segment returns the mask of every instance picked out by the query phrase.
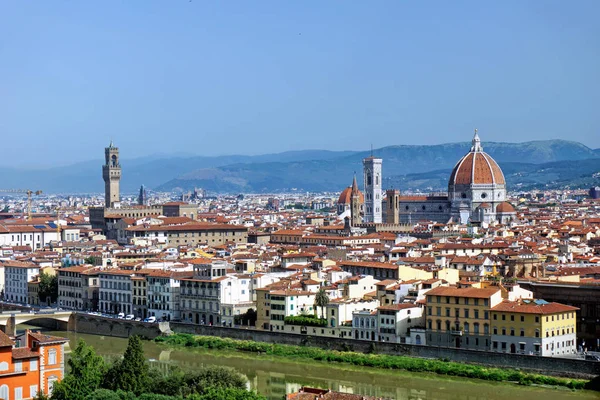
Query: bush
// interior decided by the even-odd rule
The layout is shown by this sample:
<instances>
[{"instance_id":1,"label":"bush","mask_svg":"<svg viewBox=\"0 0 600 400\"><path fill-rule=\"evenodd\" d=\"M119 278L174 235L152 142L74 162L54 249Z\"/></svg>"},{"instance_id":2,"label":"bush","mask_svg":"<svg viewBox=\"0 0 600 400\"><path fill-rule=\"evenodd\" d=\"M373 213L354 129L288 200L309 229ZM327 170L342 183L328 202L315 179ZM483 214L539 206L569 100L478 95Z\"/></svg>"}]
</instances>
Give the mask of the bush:
<instances>
[{"instance_id":1,"label":"bush","mask_svg":"<svg viewBox=\"0 0 600 400\"><path fill-rule=\"evenodd\" d=\"M310 326L319 327L326 327L328 322L324 319L321 319L314 316L305 315L303 316L289 316L284 319L285 324L292 325Z\"/></svg>"},{"instance_id":2,"label":"bush","mask_svg":"<svg viewBox=\"0 0 600 400\"><path fill-rule=\"evenodd\" d=\"M321 361L345 363L353 365L380 368L404 370L414 372L432 372L443 375L466 377L494 381L510 381L525 385L538 384L569 387L579 389L585 386L586 380L572 380L525 373L515 369L489 368L478 365L472 365L453 362L447 359L439 360L434 360L392 355L352 353L350 346L343 344L343 351L325 350L321 348L236 340L209 336L198 336L185 335L185 339L176 334L156 341L177 346L190 340L190 336L194 346L215 349L226 349L259 353L290 358L297 358ZM376 346L373 342L369 348L372 352L376 351Z\"/></svg>"}]
</instances>

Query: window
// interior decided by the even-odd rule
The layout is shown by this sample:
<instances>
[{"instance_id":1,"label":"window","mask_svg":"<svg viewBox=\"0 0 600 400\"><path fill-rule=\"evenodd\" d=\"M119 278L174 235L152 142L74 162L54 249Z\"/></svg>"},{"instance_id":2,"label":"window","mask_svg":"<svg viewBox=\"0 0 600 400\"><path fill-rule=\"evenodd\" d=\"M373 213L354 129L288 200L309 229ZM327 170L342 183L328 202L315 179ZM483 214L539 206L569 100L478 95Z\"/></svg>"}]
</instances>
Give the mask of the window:
<instances>
[{"instance_id":1,"label":"window","mask_svg":"<svg viewBox=\"0 0 600 400\"><path fill-rule=\"evenodd\" d=\"M55 383L58 381L58 377L56 376L50 376L48 379L48 383L49 393L51 394L53 391Z\"/></svg>"},{"instance_id":2,"label":"window","mask_svg":"<svg viewBox=\"0 0 600 400\"><path fill-rule=\"evenodd\" d=\"M23 396L23 392L22 387L16 387L14 391L15 396L15 400L22 400Z\"/></svg>"},{"instance_id":3,"label":"window","mask_svg":"<svg viewBox=\"0 0 600 400\"><path fill-rule=\"evenodd\" d=\"M30 388L30 397L34 398L35 397L37 396L38 392L38 386L36 385L31 385Z\"/></svg>"},{"instance_id":4,"label":"window","mask_svg":"<svg viewBox=\"0 0 600 400\"><path fill-rule=\"evenodd\" d=\"M50 349L48 352L48 365L53 365L57 363L56 358L56 350L54 349Z\"/></svg>"},{"instance_id":5,"label":"window","mask_svg":"<svg viewBox=\"0 0 600 400\"><path fill-rule=\"evenodd\" d=\"M525 317L523 316L520 317L521 322L524 322L525 321Z\"/></svg>"}]
</instances>

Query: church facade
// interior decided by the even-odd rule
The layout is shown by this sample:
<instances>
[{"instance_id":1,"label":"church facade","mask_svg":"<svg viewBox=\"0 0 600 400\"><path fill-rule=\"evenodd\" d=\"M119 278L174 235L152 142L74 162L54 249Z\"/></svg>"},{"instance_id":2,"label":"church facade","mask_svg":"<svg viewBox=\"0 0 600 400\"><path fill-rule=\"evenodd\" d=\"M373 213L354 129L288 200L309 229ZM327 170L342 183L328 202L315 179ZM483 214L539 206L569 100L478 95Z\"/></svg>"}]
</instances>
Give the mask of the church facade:
<instances>
[{"instance_id":1,"label":"church facade","mask_svg":"<svg viewBox=\"0 0 600 400\"><path fill-rule=\"evenodd\" d=\"M457 162L450 175L447 195L427 196L400 196L399 210L401 223L412 223L422 220L428 220L442 223L455 222L463 224L470 223L490 223L496 221L502 223L507 223L515 217L515 210L506 200L506 182L502 171L494 159L488 154L484 152L480 139L476 131L472 141L471 150Z\"/></svg>"},{"instance_id":2,"label":"church facade","mask_svg":"<svg viewBox=\"0 0 600 400\"><path fill-rule=\"evenodd\" d=\"M506 223L515 218L516 212L510 203L506 202L506 183L502 170L493 158L483 150L479 136L475 130L470 151L457 162L452 171L448 183L448 193L424 196L402 196L396 191L386 191L385 198L381 186L382 180L381 159L370 157L363 160L363 169L365 193L359 193L355 183L344 190L338 199L337 208L338 214L342 218L346 215L350 217L352 190L360 198L362 218L362 222L370 222L379 223L383 222L382 213L385 209L385 223L415 223L419 221L432 221L442 223L455 222L463 224L470 223L488 223L495 222ZM355 226L358 220L355 212L351 223Z\"/></svg>"}]
</instances>

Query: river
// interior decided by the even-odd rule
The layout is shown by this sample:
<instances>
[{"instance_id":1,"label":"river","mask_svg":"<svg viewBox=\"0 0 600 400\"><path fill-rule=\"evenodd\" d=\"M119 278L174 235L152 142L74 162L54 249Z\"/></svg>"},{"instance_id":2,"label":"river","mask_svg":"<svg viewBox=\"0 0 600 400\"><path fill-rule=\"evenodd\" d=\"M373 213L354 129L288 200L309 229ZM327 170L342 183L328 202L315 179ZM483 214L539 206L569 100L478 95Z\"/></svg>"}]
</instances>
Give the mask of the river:
<instances>
[{"instance_id":1,"label":"river","mask_svg":"<svg viewBox=\"0 0 600 400\"><path fill-rule=\"evenodd\" d=\"M326 388L338 391L381 397L389 399L414 400L499 400L512 399L577 400L600 399L600 394L589 391L574 392L567 389L551 389L535 387L525 387L507 383L495 383L469 379L439 376L435 374L380 370L350 366L330 365L324 362L304 362L238 352L197 349L171 349L147 340L144 344L145 354L152 365L166 370L173 366L177 366L185 370L192 370L202 366L215 365L232 367L247 377L251 388L270 399L282 400L285 394L298 390L302 386ZM48 332L51 334L68 338L73 348L80 338L95 348L98 353L109 359L120 356L125 350L127 343L126 339L69 332Z\"/></svg>"}]
</instances>

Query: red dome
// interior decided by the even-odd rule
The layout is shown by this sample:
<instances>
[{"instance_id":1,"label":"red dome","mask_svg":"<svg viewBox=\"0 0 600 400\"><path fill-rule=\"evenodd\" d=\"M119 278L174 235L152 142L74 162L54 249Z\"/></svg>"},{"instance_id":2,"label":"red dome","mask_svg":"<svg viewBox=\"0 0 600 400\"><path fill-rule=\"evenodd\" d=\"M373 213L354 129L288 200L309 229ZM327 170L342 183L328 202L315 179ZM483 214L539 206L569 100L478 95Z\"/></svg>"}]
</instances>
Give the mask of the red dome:
<instances>
[{"instance_id":1,"label":"red dome","mask_svg":"<svg viewBox=\"0 0 600 400\"><path fill-rule=\"evenodd\" d=\"M500 203L496 208L496 213L514 213L516 212L514 208L511 204L507 202L502 202L504 203Z\"/></svg>"},{"instance_id":2,"label":"red dome","mask_svg":"<svg viewBox=\"0 0 600 400\"><path fill-rule=\"evenodd\" d=\"M351 202L352 187L350 186L349 186L341 192L337 204L348 204L348 206ZM359 191L359 195L360 203L363 204L364 202L364 197L363 193Z\"/></svg>"},{"instance_id":3,"label":"red dome","mask_svg":"<svg viewBox=\"0 0 600 400\"><path fill-rule=\"evenodd\" d=\"M466 185L476 184L490 185L488 184L505 185L505 180L502 171L493 158L483 151L481 146L479 136L475 134L470 152L463 157L455 166L451 174L449 182L450 185Z\"/></svg>"}]
</instances>

